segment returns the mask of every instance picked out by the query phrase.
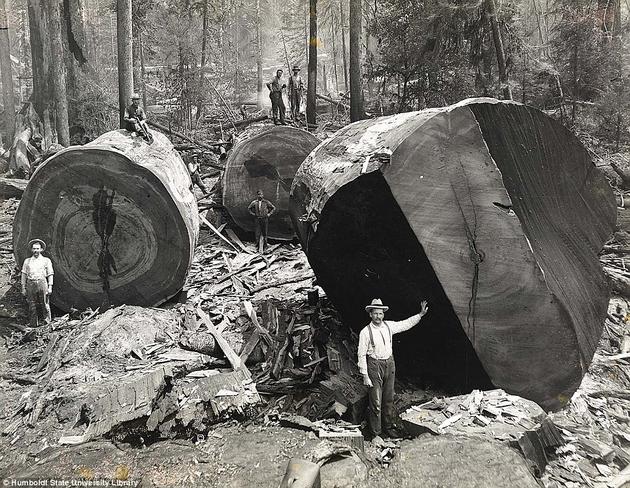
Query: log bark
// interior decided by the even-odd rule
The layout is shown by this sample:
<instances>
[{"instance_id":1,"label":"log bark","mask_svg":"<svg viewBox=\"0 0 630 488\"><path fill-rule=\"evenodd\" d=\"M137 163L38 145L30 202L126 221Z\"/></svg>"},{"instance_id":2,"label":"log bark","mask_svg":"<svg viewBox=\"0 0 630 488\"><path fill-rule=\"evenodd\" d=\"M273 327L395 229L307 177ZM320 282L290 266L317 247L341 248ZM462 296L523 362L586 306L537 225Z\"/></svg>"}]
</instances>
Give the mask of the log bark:
<instances>
[{"instance_id":1,"label":"log bark","mask_svg":"<svg viewBox=\"0 0 630 488\"><path fill-rule=\"evenodd\" d=\"M0 178L0 199L13 198L21 198L22 195L27 184L27 181L22 179Z\"/></svg>"},{"instance_id":2,"label":"log bark","mask_svg":"<svg viewBox=\"0 0 630 488\"><path fill-rule=\"evenodd\" d=\"M400 337L397 360L402 372L446 389L463 391L492 384L534 401L546 408L557 408L568 401L588 367L600 338L610 293L596 255L614 230L616 217L614 194L577 139L563 126L537 110L516 103L485 99L471 99L450 107L396 115L352 124L318 147L298 170L292 188L290 203L291 218L320 285L342 313L346 322L359 330L369 320L362 308L377 296L390 306L389 318L397 320L418 312L420 300L428 299L430 312L420 325Z\"/></svg>"},{"instance_id":3,"label":"log bark","mask_svg":"<svg viewBox=\"0 0 630 488\"><path fill-rule=\"evenodd\" d=\"M29 151L34 152L29 142L34 134L41 134L43 127L32 103L25 103L17 115L16 120L16 128L14 140L10 151L9 164L9 171L13 176L21 178L28 178L31 172L31 163L35 157L33 153L29 159Z\"/></svg>"},{"instance_id":4,"label":"log bark","mask_svg":"<svg viewBox=\"0 0 630 488\"><path fill-rule=\"evenodd\" d=\"M289 190L297 169L307 156L318 144L319 140L308 132L295 128L278 126L258 134L251 138L236 144L228 158L223 178L223 203L238 226L247 231L254 232L254 221L248 210L249 203L256 198L257 189L263 190L265 197L277 207L276 212L269 220L269 238L289 240L295 236L288 211Z\"/></svg>"},{"instance_id":5,"label":"log bark","mask_svg":"<svg viewBox=\"0 0 630 488\"><path fill-rule=\"evenodd\" d=\"M48 245L47 251L55 268L55 286L50 300L62 310L93 308L125 303L148 306L160 304L177 293L182 287L193 256L199 225L196 201L191 190L191 180L185 165L166 137L156 131L151 146L121 130L106 133L88 145L72 147L58 153L39 167L30 180L17 211L13 229L16 260L19 264L28 256L27 241L35 237L43 239Z\"/></svg>"}]
</instances>

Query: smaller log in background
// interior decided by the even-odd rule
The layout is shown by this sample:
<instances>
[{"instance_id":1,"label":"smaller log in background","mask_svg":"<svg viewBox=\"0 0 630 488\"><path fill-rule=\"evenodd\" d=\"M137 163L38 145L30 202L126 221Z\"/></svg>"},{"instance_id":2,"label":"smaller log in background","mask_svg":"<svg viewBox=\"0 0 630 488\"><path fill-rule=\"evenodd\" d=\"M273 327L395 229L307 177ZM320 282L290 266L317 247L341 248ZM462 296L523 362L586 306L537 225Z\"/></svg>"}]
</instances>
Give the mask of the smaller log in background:
<instances>
[{"instance_id":1,"label":"smaller log in background","mask_svg":"<svg viewBox=\"0 0 630 488\"><path fill-rule=\"evenodd\" d=\"M55 284L51 301L62 310L123 304L150 306L160 304L181 290L192 259L199 228L197 204L191 189L191 180L185 165L165 135L153 131L154 141L150 146L139 137L132 137L124 130L106 133L88 145L68 148L52 157L37 169L25 190L14 220L13 236L16 261L20 265L29 254L28 241L34 238L44 239L48 246L45 254L51 257L55 271Z\"/></svg>"},{"instance_id":2,"label":"smaller log in background","mask_svg":"<svg viewBox=\"0 0 630 488\"><path fill-rule=\"evenodd\" d=\"M288 211L289 193L293 179L297 170L306 157L320 142L315 136L303 130L285 126L277 126L257 134L236 144L227 161L223 182L223 203L238 226L246 231L254 232L254 221L248 210L248 206L256 197L257 190L263 190L265 197L277 207L276 213L269 219L269 237L276 239L289 240L295 236Z\"/></svg>"}]
</instances>

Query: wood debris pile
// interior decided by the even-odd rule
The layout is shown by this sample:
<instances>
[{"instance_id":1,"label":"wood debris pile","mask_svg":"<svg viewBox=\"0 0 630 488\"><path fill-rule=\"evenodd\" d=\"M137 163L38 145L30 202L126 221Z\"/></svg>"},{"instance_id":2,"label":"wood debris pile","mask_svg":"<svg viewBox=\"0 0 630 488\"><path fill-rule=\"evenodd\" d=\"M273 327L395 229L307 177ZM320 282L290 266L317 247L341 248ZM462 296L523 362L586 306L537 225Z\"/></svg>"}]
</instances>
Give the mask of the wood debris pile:
<instances>
[{"instance_id":1,"label":"wood debris pile","mask_svg":"<svg viewBox=\"0 0 630 488\"><path fill-rule=\"evenodd\" d=\"M520 451L527 461L532 472L539 477L546 488L573 487L621 487L630 481L630 404L628 363L630 356L629 306L624 299L614 298L611 302L605 331L589 372L567 406L558 412L547 414L534 403L519 397L506 394L503 390L475 391L467 395L434 399L412 407L401 415L408 432L415 434L452 435L470 437L481 437L506 443Z\"/></svg>"}]
</instances>

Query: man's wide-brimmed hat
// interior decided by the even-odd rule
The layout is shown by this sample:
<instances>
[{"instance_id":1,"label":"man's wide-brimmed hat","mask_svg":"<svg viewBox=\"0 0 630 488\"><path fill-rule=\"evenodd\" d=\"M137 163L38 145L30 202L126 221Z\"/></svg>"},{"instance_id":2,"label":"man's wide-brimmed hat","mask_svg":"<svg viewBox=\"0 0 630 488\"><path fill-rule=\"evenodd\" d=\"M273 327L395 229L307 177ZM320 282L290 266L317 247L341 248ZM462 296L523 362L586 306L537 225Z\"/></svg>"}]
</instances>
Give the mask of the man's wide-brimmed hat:
<instances>
[{"instance_id":1,"label":"man's wide-brimmed hat","mask_svg":"<svg viewBox=\"0 0 630 488\"><path fill-rule=\"evenodd\" d=\"M298 66L296 65L294 66L293 66L292 70L295 71L299 71L302 69Z\"/></svg>"},{"instance_id":2,"label":"man's wide-brimmed hat","mask_svg":"<svg viewBox=\"0 0 630 488\"><path fill-rule=\"evenodd\" d=\"M373 299L370 305L367 305L365 308L366 312L370 312L372 310L381 310L386 311L390 308L389 307L384 305L381 299Z\"/></svg>"},{"instance_id":3,"label":"man's wide-brimmed hat","mask_svg":"<svg viewBox=\"0 0 630 488\"><path fill-rule=\"evenodd\" d=\"M135 99L139 100L141 99L141 95L140 97L139 93L133 93L131 97L132 100L137 100Z\"/></svg>"},{"instance_id":4,"label":"man's wide-brimmed hat","mask_svg":"<svg viewBox=\"0 0 630 488\"><path fill-rule=\"evenodd\" d=\"M41 245L43 252L46 248L46 244L43 240L39 239L33 239L28 242L29 248L32 248L33 244L38 243Z\"/></svg>"}]
</instances>

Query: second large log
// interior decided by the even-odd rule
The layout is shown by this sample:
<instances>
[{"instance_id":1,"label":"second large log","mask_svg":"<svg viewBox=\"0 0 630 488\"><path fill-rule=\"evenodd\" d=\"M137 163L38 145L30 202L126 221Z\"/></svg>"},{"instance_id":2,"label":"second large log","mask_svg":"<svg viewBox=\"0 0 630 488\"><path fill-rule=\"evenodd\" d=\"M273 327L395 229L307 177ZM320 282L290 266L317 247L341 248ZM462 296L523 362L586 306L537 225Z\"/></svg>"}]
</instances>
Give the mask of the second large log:
<instances>
[{"instance_id":1,"label":"second large log","mask_svg":"<svg viewBox=\"0 0 630 488\"><path fill-rule=\"evenodd\" d=\"M51 257L55 271L55 283L51 301L61 309L96 307L124 304L150 306L160 304L181 290L192 259L199 228L197 205L191 189L191 180L185 165L166 137L154 131L154 143L149 145L142 139L121 130L107 133L88 145L72 147L58 153L38 168L27 185L15 217L13 232L16 260L20 265L29 254L28 239L41 238L49 245L45 254Z\"/></svg>"},{"instance_id":2,"label":"second large log","mask_svg":"<svg viewBox=\"0 0 630 488\"><path fill-rule=\"evenodd\" d=\"M312 153L298 171L291 192L291 217L319 282L350 324L358 330L370 321L362 308L373 298L380 297L391 307L389 318L398 319L418 312L420 300L427 299L431 310L420 325L395 340L400 369L417 380L455 391L493 385L534 401L547 408L557 408L569 400L589 366L602 331L608 303L608 288L596 255L613 231L616 217L614 194L574 135L540 111L514 103L504 103L489 99L473 99L454 106L358 122L346 127Z\"/></svg>"},{"instance_id":3,"label":"second large log","mask_svg":"<svg viewBox=\"0 0 630 488\"><path fill-rule=\"evenodd\" d=\"M269 219L269 238L289 240L295 236L288 211L289 193L295 173L308 154L316 147L319 141L315 136L303 130L285 126L278 126L264 131L235 145L227 161L223 182L223 203L239 227L251 233L254 229L254 221L248 210L248 206L256 197L257 190L262 190L266 198L276 206L276 213Z\"/></svg>"}]
</instances>

